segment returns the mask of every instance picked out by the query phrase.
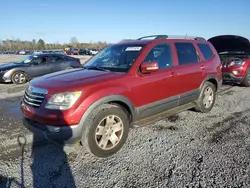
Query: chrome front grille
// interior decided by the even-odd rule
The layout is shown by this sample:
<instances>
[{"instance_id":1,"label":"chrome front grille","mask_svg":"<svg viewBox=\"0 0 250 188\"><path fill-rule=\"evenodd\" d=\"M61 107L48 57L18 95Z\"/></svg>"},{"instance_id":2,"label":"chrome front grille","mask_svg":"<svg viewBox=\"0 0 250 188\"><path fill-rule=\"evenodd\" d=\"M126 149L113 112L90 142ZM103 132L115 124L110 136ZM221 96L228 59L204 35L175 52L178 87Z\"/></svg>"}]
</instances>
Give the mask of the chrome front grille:
<instances>
[{"instance_id":1,"label":"chrome front grille","mask_svg":"<svg viewBox=\"0 0 250 188\"><path fill-rule=\"evenodd\" d=\"M32 86L29 86L26 90L24 95L23 100L26 104L34 107L40 107L40 106L43 102L46 96L46 95L48 92L46 89L36 88Z\"/></svg>"}]
</instances>

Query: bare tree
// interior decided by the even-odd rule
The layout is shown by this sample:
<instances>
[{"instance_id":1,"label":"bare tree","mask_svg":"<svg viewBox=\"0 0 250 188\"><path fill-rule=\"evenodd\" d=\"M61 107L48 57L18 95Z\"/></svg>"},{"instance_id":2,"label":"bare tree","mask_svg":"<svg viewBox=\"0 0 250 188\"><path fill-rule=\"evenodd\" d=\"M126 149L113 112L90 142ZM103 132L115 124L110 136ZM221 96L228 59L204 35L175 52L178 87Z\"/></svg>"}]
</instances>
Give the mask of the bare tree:
<instances>
[{"instance_id":1,"label":"bare tree","mask_svg":"<svg viewBox=\"0 0 250 188\"><path fill-rule=\"evenodd\" d=\"M70 44L74 47L78 46L78 41L76 37L72 37L70 41Z\"/></svg>"},{"instance_id":2,"label":"bare tree","mask_svg":"<svg viewBox=\"0 0 250 188\"><path fill-rule=\"evenodd\" d=\"M60 44L59 42L47 44L41 39L40 38L37 42L34 38L32 41L23 41L19 39L14 39L14 38L10 40L8 39L0 41L0 49L1 51L14 50L40 50L51 49L49 50L58 49L65 49L65 48L70 46L80 48L101 48L101 49L109 45L107 42L97 42L83 43L79 43L76 37L72 37L70 44L64 43L65 44Z\"/></svg>"},{"instance_id":3,"label":"bare tree","mask_svg":"<svg viewBox=\"0 0 250 188\"><path fill-rule=\"evenodd\" d=\"M38 49L42 50L46 48L46 45L44 41L45 40L39 39L37 45L38 45Z\"/></svg>"}]
</instances>

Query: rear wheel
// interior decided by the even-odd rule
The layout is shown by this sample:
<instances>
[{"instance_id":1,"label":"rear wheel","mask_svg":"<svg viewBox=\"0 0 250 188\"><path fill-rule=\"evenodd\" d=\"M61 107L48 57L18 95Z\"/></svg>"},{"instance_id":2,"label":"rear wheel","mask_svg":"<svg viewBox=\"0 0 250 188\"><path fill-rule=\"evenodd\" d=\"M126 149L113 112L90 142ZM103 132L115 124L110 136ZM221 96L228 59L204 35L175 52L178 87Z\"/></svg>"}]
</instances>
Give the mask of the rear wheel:
<instances>
[{"instance_id":1,"label":"rear wheel","mask_svg":"<svg viewBox=\"0 0 250 188\"><path fill-rule=\"evenodd\" d=\"M23 84L27 82L27 77L26 73L18 71L19 72L15 72L12 76L12 82L15 84Z\"/></svg>"},{"instance_id":2,"label":"rear wheel","mask_svg":"<svg viewBox=\"0 0 250 188\"><path fill-rule=\"evenodd\" d=\"M129 130L129 120L126 114L122 109L117 106L108 104L104 104L99 107L93 111L91 117L87 118L84 124L84 129L83 127L81 142L84 148L90 153L98 157L107 157L112 155L119 151L124 144L127 138Z\"/></svg>"},{"instance_id":3,"label":"rear wheel","mask_svg":"<svg viewBox=\"0 0 250 188\"><path fill-rule=\"evenodd\" d=\"M242 85L246 87L250 87L250 70L249 68L242 82Z\"/></svg>"},{"instance_id":4,"label":"rear wheel","mask_svg":"<svg viewBox=\"0 0 250 188\"><path fill-rule=\"evenodd\" d=\"M196 111L204 113L210 112L214 105L215 101L216 89L214 85L210 82L206 82L203 87L200 93L199 99L197 100L195 108Z\"/></svg>"}]
</instances>

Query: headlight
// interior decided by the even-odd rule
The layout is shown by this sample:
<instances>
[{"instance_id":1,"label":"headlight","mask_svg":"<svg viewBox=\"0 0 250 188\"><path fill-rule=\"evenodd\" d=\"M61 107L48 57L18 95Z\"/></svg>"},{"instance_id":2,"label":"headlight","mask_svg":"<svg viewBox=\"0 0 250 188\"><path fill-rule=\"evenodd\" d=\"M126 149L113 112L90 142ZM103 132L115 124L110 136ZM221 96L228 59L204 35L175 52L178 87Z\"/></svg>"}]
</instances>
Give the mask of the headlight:
<instances>
[{"instance_id":1,"label":"headlight","mask_svg":"<svg viewBox=\"0 0 250 188\"><path fill-rule=\"evenodd\" d=\"M45 106L45 108L50 109L66 110L70 108L74 105L81 95L82 93L81 91L77 91L75 92L67 92L54 94L49 100Z\"/></svg>"},{"instance_id":2,"label":"headlight","mask_svg":"<svg viewBox=\"0 0 250 188\"><path fill-rule=\"evenodd\" d=\"M0 73L5 73L9 71L10 70L0 70Z\"/></svg>"},{"instance_id":3,"label":"headlight","mask_svg":"<svg viewBox=\"0 0 250 188\"><path fill-rule=\"evenodd\" d=\"M237 61L233 61L228 65L231 66L244 66L245 62L246 61L240 60L235 60Z\"/></svg>"}]
</instances>

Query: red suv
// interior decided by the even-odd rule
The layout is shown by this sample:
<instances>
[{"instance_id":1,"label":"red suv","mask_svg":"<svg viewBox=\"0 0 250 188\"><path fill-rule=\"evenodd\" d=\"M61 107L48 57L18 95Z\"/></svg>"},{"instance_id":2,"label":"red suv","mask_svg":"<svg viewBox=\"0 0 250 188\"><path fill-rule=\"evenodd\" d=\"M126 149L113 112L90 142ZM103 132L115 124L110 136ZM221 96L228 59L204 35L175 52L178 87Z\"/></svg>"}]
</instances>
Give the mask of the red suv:
<instances>
[{"instance_id":1,"label":"red suv","mask_svg":"<svg viewBox=\"0 0 250 188\"><path fill-rule=\"evenodd\" d=\"M211 42L219 54L223 66L222 70L223 80L225 82L229 82L233 83L242 84L243 86L250 87L250 41L247 39L239 36L231 35L223 35L221 36L217 36L209 39L208 41Z\"/></svg>"},{"instance_id":2,"label":"red suv","mask_svg":"<svg viewBox=\"0 0 250 188\"><path fill-rule=\"evenodd\" d=\"M221 73L221 63L218 55L211 43L200 37L178 37L163 35L155 35L140 38L136 40L125 41L106 47L86 63L83 68L58 72L37 78L31 81L21 102L21 110L24 116L23 121L25 126L36 134L44 136L48 139L59 142L72 144L80 141L86 150L99 157L107 157L117 152L126 141L130 127L154 121L164 116L172 115L181 111L193 108L200 112L206 113L211 110L215 102L216 92L220 87L222 82Z\"/></svg>"}]
</instances>

